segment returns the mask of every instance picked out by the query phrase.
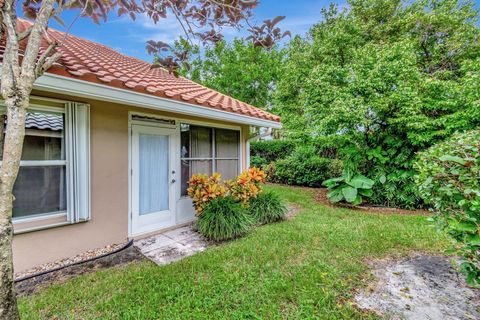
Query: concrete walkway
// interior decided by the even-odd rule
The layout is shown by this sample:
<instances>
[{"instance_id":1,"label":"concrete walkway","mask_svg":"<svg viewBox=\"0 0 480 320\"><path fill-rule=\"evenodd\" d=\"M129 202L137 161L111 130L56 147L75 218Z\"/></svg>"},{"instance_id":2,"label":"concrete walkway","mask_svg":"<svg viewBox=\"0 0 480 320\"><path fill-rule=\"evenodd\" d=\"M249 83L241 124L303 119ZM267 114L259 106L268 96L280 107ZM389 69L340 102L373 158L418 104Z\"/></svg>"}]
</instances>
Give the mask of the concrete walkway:
<instances>
[{"instance_id":1,"label":"concrete walkway","mask_svg":"<svg viewBox=\"0 0 480 320\"><path fill-rule=\"evenodd\" d=\"M183 258L205 250L209 243L202 239L198 233L192 230L192 226L185 226L156 235L135 241L134 246L138 248L145 256L157 264L162 265L177 261Z\"/></svg>"}]
</instances>

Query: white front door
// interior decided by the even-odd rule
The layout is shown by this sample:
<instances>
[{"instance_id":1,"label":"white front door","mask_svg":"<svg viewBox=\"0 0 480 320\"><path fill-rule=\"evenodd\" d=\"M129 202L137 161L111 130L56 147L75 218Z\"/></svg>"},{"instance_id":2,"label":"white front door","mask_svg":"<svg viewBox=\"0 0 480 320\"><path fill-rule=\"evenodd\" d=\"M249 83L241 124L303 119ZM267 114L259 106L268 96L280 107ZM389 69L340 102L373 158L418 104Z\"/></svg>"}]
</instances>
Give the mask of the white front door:
<instances>
[{"instance_id":1,"label":"white front door","mask_svg":"<svg viewBox=\"0 0 480 320\"><path fill-rule=\"evenodd\" d=\"M131 235L133 236L169 227L175 225L175 168L174 164L175 130L150 126L136 125L132 125L131 158L132 179L131 182Z\"/></svg>"}]
</instances>

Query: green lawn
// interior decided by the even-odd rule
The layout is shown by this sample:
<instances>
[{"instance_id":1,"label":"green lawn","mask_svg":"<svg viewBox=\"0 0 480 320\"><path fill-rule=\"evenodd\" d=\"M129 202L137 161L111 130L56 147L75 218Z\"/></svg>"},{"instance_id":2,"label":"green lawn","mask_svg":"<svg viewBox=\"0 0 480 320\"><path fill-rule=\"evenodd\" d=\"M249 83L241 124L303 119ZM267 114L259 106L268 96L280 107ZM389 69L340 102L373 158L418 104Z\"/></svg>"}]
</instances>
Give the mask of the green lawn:
<instances>
[{"instance_id":1,"label":"green lawn","mask_svg":"<svg viewBox=\"0 0 480 320\"><path fill-rule=\"evenodd\" d=\"M405 255L412 251L442 252L448 244L446 238L436 233L424 216L387 216L326 207L314 201L312 192L297 188L275 186L270 188L278 192L290 202L299 204L304 210L293 220L269 225L258 228L244 238L224 244L170 265L160 267L148 262L138 263L80 276L64 284L52 286L36 295L22 298L20 302L21 315L26 319L58 318L63 319L302 319L336 319L369 318L356 310L348 303L354 289L363 286L369 271L365 261L372 258Z\"/></svg>"}]
</instances>

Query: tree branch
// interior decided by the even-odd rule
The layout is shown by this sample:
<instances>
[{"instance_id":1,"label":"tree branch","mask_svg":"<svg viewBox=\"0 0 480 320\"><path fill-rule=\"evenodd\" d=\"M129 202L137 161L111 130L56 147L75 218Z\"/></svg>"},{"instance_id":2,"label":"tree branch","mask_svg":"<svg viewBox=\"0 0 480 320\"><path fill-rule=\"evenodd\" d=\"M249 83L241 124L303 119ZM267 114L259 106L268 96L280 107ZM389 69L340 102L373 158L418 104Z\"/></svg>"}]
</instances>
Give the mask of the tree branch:
<instances>
[{"instance_id":1,"label":"tree branch","mask_svg":"<svg viewBox=\"0 0 480 320\"><path fill-rule=\"evenodd\" d=\"M62 54L61 52L55 52L54 54L46 59L42 66L38 65L37 66L37 75L38 77L42 75L46 71L56 62L59 60Z\"/></svg>"},{"instance_id":2,"label":"tree branch","mask_svg":"<svg viewBox=\"0 0 480 320\"><path fill-rule=\"evenodd\" d=\"M85 4L81 12L78 13L69 25L66 30L64 34L64 36L61 42L60 43L61 46L67 38L72 27L77 20L85 11L87 7L88 1L85 1ZM56 12L55 13L55 14L59 14L62 12L60 11ZM60 7L59 9L56 10L60 10Z\"/></svg>"},{"instance_id":3,"label":"tree branch","mask_svg":"<svg viewBox=\"0 0 480 320\"><path fill-rule=\"evenodd\" d=\"M36 62L37 58L40 48L41 42L43 38L50 19L54 9L53 5L56 0L43 0L41 7L38 13L34 23L24 55L22 63L21 71L22 77L28 79L29 84L34 82L36 78Z\"/></svg>"},{"instance_id":4,"label":"tree branch","mask_svg":"<svg viewBox=\"0 0 480 320\"><path fill-rule=\"evenodd\" d=\"M50 43L46 50L42 53L38 60L36 64L35 73L36 77L38 77L44 73L47 70L60 58L61 54L60 52L57 52L52 55L52 54L57 47L58 47L58 43L55 41ZM58 55L57 59L55 57Z\"/></svg>"},{"instance_id":5,"label":"tree branch","mask_svg":"<svg viewBox=\"0 0 480 320\"><path fill-rule=\"evenodd\" d=\"M193 45L192 41L187 30L184 25L182 20L180 17L178 12L171 1L170 0L166 0L169 2L173 12L177 20L181 26L187 38L191 45ZM183 17L185 22L186 22L188 27L189 27L191 33L194 34L193 31L188 23L188 22L182 14Z\"/></svg>"},{"instance_id":6,"label":"tree branch","mask_svg":"<svg viewBox=\"0 0 480 320\"><path fill-rule=\"evenodd\" d=\"M14 3L14 1L10 0L5 2L1 10L3 20L6 31L5 42L6 40L6 46L3 58L3 66L11 66L8 68L6 67L2 68L1 82L2 84L1 89L2 95L5 100L11 95L14 88L15 82L20 73L18 53L19 45L16 32L16 13Z\"/></svg>"},{"instance_id":7,"label":"tree branch","mask_svg":"<svg viewBox=\"0 0 480 320\"><path fill-rule=\"evenodd\" d=\"M18 41L21 41L26 38L30 35L33 28L33 26L28 27L25 31L24 31L17 36Z\"/></svg>"}]
</instances>

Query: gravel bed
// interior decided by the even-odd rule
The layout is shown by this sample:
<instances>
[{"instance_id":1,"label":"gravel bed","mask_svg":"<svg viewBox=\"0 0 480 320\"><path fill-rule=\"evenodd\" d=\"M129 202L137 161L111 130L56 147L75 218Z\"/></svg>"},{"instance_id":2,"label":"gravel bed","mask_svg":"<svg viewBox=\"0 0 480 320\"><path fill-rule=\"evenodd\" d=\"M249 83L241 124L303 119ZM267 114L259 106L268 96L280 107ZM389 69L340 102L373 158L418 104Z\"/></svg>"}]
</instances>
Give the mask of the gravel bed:
<instances>
[{"instance_id":1,"label":"gravel bed","mask_svg":"<svg viewBox=\"0 0 480 320\"><path fill-rule=\"evenodd\" d=\"M128 241L116 244L112 244L104 247L90 250L72 257L67 258L44 264L35 267L21 272L15 273L14 279L18 279L45 271L54 269L75 263L76 263L90 259L112 252L121 248L126 245Z\"/></svg>"},{"instance_id":2,"label":"gravel bed","mask_svg":"<svg viewBox=\"0 0 480 320\"><path fill-rule=\"evenodd\" d=\"M94 272L98 270L107 268L118 267L132 262L146 260L146 259L140 251L132 245L125 249L107 256L91 261L66 267L62 269L58 270L15 283L15 289L18 297L19 296L29 295L53 284L62 283L70 279L82 274Z\"/></svg>"}]
</instances>

